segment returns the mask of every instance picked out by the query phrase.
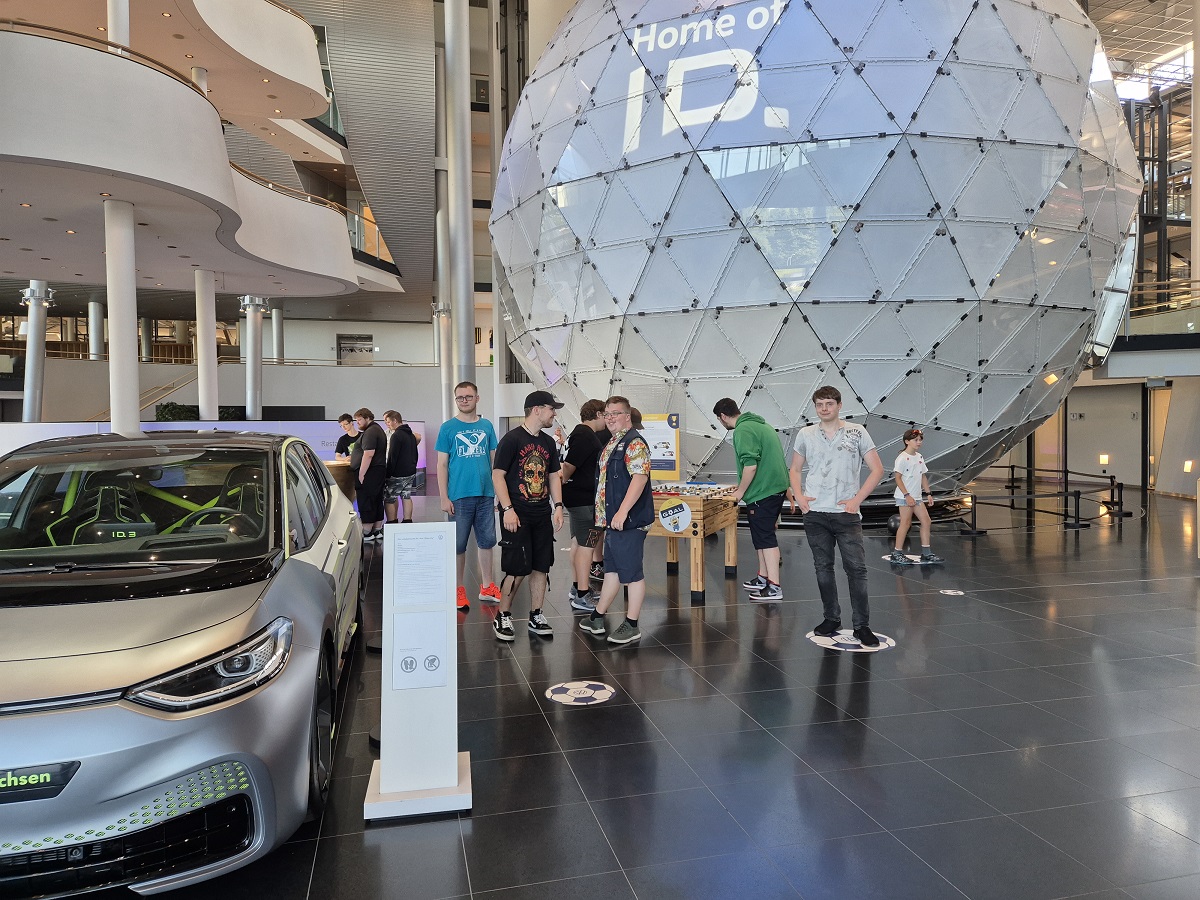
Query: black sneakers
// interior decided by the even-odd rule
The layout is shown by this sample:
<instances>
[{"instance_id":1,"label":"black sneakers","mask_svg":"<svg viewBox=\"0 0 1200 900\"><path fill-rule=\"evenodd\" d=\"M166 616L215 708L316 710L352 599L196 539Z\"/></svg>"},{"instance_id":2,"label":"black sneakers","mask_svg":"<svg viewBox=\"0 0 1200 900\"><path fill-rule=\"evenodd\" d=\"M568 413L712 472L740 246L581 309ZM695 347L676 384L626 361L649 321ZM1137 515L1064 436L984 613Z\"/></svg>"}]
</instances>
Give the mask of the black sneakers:
<instances>
[{"instance_id":1,"label":"black sneakers","mask_svg":"<svg viewBox=\"0 0 1200 900\"><path fill-rule=\"evenodd\" d=\"M604 578L604 567L602 562L593 562L590 567L589 576L590 580L597 582L602 582Z\"/></svg>"},{"instance_id":2,"label":"black sneakers","mask_svg":"<svg viewBox=\"0 0 1200 900\"><path fill-rule=\"evenodd\" d=\"M863 647L879 647L880 641L868 626L864 625L853 630L853 635L860 643Z\"/></svg>"},{"instance_id":3,"label":"black sneakers","mask_svg":"<svg viewBox=\"0 0 1200 900\"><path fill-rule=\"evenodd\" d=\"M783 598L782 586L768 581L765 585L749 593L748 596L749 600L756 603L773 603L781 601Z\"/></svg>"},{"instance_id":4,"label":"black sneakers","mask_svg":"<svg viewBox=\"0 0 1200 900\"><path fill-rule=\"evenodd\" d=\"M549 636L553 634L553 629L541 610L532 613L528 622L528 629L530 633L536 634L542 636Z\"/></svg>"},{"instance_id":5,"label":"black sneakers","mask_svg":"<svg viewBox=\"0 0 1200 900\"><path fill-rule=\"evenodd\" d=\"M822 623L813 629L813 634L823 637L831 637L837 634L841 627L841 620L833 620L825 619Z\"/></svg>"},{"instance_id":6,"label":"black sneakers","mask_svg":"<svg viewBox=\"0 0 1200 900\"><path fill-rule=\"evenodd\" d=\"M493 630L496 638L503 641L510 642L515 641L515 634L512 617L510 613L499 613L493 621Z\"/></svg>"},{"instance_id":7,"label":"black sneakers","mask_svg":"<svg viewBox=\"0 0 1200 900\"><path fill-rule=\"evenodd\" d=\"M768 585L768 580L761 574L757 574L752 578L742 582L742 587L749 591L758 591Z\"/></svg>"}]
</instances>

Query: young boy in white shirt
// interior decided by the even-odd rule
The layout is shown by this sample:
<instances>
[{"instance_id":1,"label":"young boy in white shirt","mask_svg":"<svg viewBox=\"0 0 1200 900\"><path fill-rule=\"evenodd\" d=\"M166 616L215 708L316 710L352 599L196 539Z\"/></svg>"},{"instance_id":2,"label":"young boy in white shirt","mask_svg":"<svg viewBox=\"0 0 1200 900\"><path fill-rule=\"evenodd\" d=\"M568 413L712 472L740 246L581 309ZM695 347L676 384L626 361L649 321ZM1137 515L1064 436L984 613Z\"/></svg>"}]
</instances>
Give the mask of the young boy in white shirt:
<instances>
[{"instance_id":1,"label":"young boy in white shirt","mask_svg":"<svg viewBox=\"0 0 1200 900\"><path fill-rule=\"evenodd\" d=\"M888 561L901 565L912 565L912 560L902 551L914 514L919 521L921 548L920 563L940 563L945 560L931 552L931 519L926 506L932 506L933 500L926 475L928 470L925 462L919 451L923 442L922 430L913 428L903 434L904 450L897 457L893 467L894 477L896 484L894 495L899 511L900 522L896 534L895 547Z\"/></svg>"}]
</instances>

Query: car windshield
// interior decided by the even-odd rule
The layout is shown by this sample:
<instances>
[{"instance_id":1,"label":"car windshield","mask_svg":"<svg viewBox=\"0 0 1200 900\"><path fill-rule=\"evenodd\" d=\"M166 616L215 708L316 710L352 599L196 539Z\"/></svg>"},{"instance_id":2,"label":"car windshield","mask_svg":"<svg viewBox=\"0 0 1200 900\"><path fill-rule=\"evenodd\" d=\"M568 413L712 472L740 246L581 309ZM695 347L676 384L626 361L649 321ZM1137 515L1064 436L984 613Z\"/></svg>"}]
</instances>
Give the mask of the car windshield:
<instances>
[{"instance_id":1,"label":"car windshield","mask_svg":"<svg viewBox=\"0 0 1200 900\"><path fill-rule=\"evenodd\" d=\"M159 447L90 449L63 452L17 453L0 463L0 571L33 567L78 568L211 560L230 560L264 555L270 548L273 502L269 485L268 454L259 450L188 449L170 450Z\"/></svg>"}]
</instances>

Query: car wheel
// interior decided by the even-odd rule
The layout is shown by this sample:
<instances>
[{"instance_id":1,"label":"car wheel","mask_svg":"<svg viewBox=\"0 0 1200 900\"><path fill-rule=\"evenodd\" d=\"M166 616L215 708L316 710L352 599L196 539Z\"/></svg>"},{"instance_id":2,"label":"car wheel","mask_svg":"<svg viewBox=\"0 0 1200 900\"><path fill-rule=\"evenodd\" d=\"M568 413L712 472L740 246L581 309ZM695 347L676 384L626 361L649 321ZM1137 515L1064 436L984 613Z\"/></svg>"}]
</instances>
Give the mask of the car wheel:
<instances>
[{"instance_id":1,"label":"car wheel","mask_svg":"<svg viewBox=\"0 0 1200 900\"><path fill-rule=\"evenodd\" d=\"M309 770L309 796L307 820L317 819L324 810L328 796L333 766L333 722L335 706L335 691L331 675L330 662L326 654L322 654L315 686L312 722L310 733Z\"/></svg>"}]
</instances>

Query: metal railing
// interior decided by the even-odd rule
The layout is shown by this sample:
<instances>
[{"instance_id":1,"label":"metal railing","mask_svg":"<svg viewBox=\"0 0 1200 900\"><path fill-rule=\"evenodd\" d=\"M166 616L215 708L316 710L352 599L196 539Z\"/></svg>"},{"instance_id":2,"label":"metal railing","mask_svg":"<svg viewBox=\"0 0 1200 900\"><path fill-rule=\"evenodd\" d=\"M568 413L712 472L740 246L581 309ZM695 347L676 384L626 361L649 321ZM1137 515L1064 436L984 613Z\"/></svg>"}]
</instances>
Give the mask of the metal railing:
<instances>
[{"instance_id":1,"label":"metal railing","mask_svg":"<svg viewBox=\"0 0 1200 900\"><path fill-rule=\"evenodd\" d=\"M1130 293L1130 316L1134 318L1171 312L1183 309L1200 308L1200 280L1186 279L1172 279L1167 281L1143 282L1134 285Z\"/></svg>"},{"instance_id":2,"label":"metal railing","mask_svg":"<svg viewBox=\"0 0 1200 900\"><path fill-rule=\"evenodd\" d=\"M1002 465L996 464L989 468L1007 469L1009 474L1003 488L1008 492L1004 502L998 502L976 492L963 494L968 506L967 523L960 528L959 534L965 536L986 535L988 530L978 527L977 509L980 505L1017 510L1017 501L1062 500L1062 510L1029 507L1026 512L1058 517L1063 520L1063 527L1071 531L1091 528L1092 520L1081 515L1081 503L1086 498L1097 505L1102 511L1095 519L1107 516L1119 520L1134 515L1124 506L1124 484L1111 475L1041 467L1030 467L1013 464ZM1018 470L1027 473L1029 486L1040 471L1062 477L1063 489L1055 491L1016 493L1020 483L1017 478ZM1096 486L1088 488L1070 488L1069 475L1096 480ZM1107 499L1094 499L1093 495L1103 495L1107 491Z\"/></svg>"}]
</instances>

